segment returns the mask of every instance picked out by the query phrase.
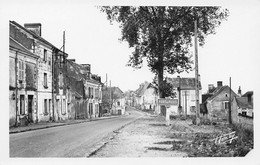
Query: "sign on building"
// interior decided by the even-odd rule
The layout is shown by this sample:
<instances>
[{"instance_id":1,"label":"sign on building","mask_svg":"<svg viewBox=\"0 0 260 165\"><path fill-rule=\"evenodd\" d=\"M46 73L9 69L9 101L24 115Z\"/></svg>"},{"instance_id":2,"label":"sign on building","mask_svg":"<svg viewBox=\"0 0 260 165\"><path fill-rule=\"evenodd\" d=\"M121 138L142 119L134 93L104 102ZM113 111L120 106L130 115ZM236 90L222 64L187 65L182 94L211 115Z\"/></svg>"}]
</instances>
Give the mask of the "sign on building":
<instances>
[{"instance_id":1,"label":"sign on building","mask_svg":"<svg viewBox=\"0 0 260 165\"><path fill-rule=\"evenodd\" d=\"M158 99L158 104L161 105L169 106L170 105L178 105L178 99L164 99L160 98L162 99Z\"/></svg>"}]
</instances>

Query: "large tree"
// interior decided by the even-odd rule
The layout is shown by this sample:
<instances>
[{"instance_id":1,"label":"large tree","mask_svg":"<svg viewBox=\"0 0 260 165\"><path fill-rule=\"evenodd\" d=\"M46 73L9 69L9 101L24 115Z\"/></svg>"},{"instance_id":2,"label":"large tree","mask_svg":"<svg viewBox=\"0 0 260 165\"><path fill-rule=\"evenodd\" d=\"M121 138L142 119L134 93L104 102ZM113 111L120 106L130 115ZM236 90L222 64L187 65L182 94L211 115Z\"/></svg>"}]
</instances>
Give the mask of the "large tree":
<instances>
[{"instance_id":1,"label":"large tree","mask_svg":"<svg viewBox=\"0 0 260 165\"><path fill-rule=\"evenodd\" d=\"M215 28L221 24L222 20L226 19L229 13L227 9L223 9L220 7L182 7L160 6L111 6L113 7L105 6L100 9L107 14L107 18L112 22L115 21L119 23L122 30L122 36L121 40L129 42L129 47L133 47L134 50L129 60L128 65L137 68L142 67L143 58L147 60L150 70L158 76L159 97L164 99L165 95L163 88L164 78L164 72L166 71L171 74L178 73L185 71L190 71L192 68L191 54L189 49L192 45L192 38L194 35L194 21L197 21L198 27L198 39L201 46L205 44L205 37L209 34L215 34Z\"/></svg>"}]
</instances>

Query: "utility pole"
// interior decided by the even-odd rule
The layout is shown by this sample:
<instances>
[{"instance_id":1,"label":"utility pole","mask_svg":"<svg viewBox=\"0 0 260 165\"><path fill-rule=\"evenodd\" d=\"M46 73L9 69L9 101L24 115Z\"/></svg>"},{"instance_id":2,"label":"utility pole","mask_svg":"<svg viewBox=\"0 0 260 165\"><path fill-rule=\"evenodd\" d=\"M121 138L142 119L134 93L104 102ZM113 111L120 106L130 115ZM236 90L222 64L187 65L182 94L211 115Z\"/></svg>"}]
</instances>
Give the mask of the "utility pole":
<instances>
[{"instance_id":1,"label":"utility pole","mask_svg":"<svg viewBox=\"0 0 260 165\"><path fill-rule=\"evenodd\" d=\"M199 97L199 89L198 74L198 50L197 35L197 21L194 22L195 26L195 85L196 89L195 93L196 97L196 124L197 126L200 122L200 112Z\"/></svg>"},{"instance_id":2,"label":"utility pole","mask_svg":"<svg viewBox=\"0 0 260 165\"><path fill-rule=\"evenodd\" d=\"M179 84L177 89L178 89L179 102L178 111L178 112L181 117L182 112L181 99L181 80L180 76L177 76L178 80L179 80Z\"/></svg>"},{"instance_id":3,"label":"utility pole","mask_svg":"<svg viewBox=\"0 0 260 165\"><path fill-rule=\"evenodd\" d=\"M229 124L232 124L231 109L231 76L229 80L230 84L230 89L229 102Z\"/></svg>"},{"instance_id":4,"label":"utility pole","mask_svg":"<svg viewBox=\"0 0 260 165\"><path fill-rule=\"evenodd\" d=\"M110 82L110 88L109 97L110 95L109 102L110 108L112 108L111 99L111 79Z\"/></svg>"},{"instance_id":5,"label":"utility pole","mask_svg":"<svg viewBox=\"0 0 260 165\"><path fill-rule=\"evenodd\" d=\"M107 72L106 74L106 89L108 85L107 84L108 84L107 79Z\"/></svg>"},{"instance_id":6,"label":"utility pole","mask_svg":"<svg viewBox=\"0 0 260 165\"><path fill-rule=\"evenodd\" d=\"M63 55L65 55L65 30L63 33Z\"/></svg>"}]
</instances>

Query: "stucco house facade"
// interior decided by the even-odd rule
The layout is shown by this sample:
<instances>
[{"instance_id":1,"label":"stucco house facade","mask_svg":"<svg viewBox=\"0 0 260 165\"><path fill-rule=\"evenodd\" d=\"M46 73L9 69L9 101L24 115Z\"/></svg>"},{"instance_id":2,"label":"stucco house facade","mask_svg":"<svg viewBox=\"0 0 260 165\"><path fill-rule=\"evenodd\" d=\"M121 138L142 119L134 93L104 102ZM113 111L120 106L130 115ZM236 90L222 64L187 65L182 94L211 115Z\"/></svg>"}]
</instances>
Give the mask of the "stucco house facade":
<instances>
[{"instance_id":1,"label":"stucco house facade","mask_svg":"<svg viewBox=\"0 0 260 165\"><path fill-rule=\"evenodd\" d=\"M207 98L205 102L207 110L207 112L206 117L212 121L220 121L218 120L224 121L228 121L228 118L229 102L231 96L231 100L233 100L233 98L238 96L230 87L226 85L224 86L222 85L222 81L218 81L217 83L217 87L213 89L211 94L210 97ZM231 95L230 96L230 91L231 91Z\"/></svg>"},{"instance_id":2,"label":"stucco house facade","mask_svg":"<svg viewBox=\"0 0 260 165\"><path fill-rule=\"evenodd\" d=\"M253 129L253 120L254 116L253 109L253 91L249 91L240 97L234 97L231 103L232 115L232 123L237 125L241 125L244 127L251 129Z\"/></svg>"},{"instance_id":3,"label":"stucco house facade","mask_svg":"<svg viewBox=\"0 0 260 165\"><path fill-rule=\"evenodd\" d=\"M65 58L59 58L63 56L67 57L66 53L62 52L56 47L46 40L41 36L41 23L36 23L24 24L24 27L14 21L9 21L10 29L10 36L23 46L29 51L39 57L37 61L37 88L37 106L36 110L37 122L43 121L47 121L66 120L68 117L66 103L67 105L66 89L59 84L65 84L64 78L66 73L64 73L64 69L59 67L61 63L56 63L61 60L65 61Z\"/></svg>"},{"instance_id":4,"label":"stucco house facade","mask_svg":"<svg viewBox=\"0 0 260 165\"><path fill-rule=\"evenodd\" d=\"M140 84L138 89L136 90L135 94L135 98L136 106L142 110L154 110L155 112L158 97L156 91L155 87L150 83L149 82L145 82L141 84Z\"/></svg>"},{"instance_id":5,"label":"stucco house facade","mask_svg":"<svg viewBox=\"0 0 260 165\"><path fill-rule=\"evenodd\" d=\"M25 47L18 42L10 36L9 39L9 126L20 125L24 125L28 122L37 122L38 118L37 113L37 84L38 80L37 73L38 72L37 67L39 56L32 53Z\"/></svg>"},{"instance_id":6,"label":"stucco house facade","mask_svg":"<svg viewBox=\"0 0 260 165\"><path fill-rule=\"evenodd\" d=\"M171 115L195 115L196 111L196 97L195 93L196 89L195 82L195 78L182 78L179 77L175 78L167 78L167 82L169 82L173 87L173 91L175 94L175 95L174 99L178 99L178 106L172 106L166 107L168 111L169 111ZM201 83L199 79L199 81L199 103L201 103L202 98ZM181 110L177 108L181 106Z\"/></svg>"},{"instance_id":7,"label":"stucco house facade","mask_svg":"<svg viewBox=\"0 0 260 165\"><path fill-rule=\"evenodd\" d=\"M91 74L91 68L90 64L78 64L73 60L67 60L68 77L68 94L67 92L68 98L68 104L69 118L72 119L92 118L96 118L100 116L100 108L102 97L102 93L101 89L102 89L101 77Z\"/></svg>"},{"instance_id":8,"label":"stucco house facade","mask_svg":"<svg viewBox=\"0 0 260 165\"><path fill-rule=\"evenodd\" d=\"M111 98L112 104L111 111L110 111L112 115L121 115L125 114L126 104L126 102L124 94L120 88L118 87L111 87Z\"/></svg>"}]
</instances>

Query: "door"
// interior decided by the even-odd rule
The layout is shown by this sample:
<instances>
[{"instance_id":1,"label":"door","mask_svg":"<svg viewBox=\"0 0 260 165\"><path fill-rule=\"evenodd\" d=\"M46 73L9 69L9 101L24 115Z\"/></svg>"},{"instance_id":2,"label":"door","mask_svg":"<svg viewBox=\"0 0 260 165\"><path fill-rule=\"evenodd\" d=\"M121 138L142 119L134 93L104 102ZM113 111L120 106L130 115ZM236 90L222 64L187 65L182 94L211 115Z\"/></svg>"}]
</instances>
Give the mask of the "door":
<instances>
[{"instance_id":1,"label":"door","mask_svg":"<svg viewBox=\"0 0 260 165\"><path fill-rule=\"evenodd\" d=\"M33 111L33 95L28 95L28 120L29 122L33 122L33 115L32 117Z\"/></svg>"}]
</instances>

